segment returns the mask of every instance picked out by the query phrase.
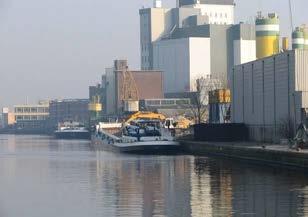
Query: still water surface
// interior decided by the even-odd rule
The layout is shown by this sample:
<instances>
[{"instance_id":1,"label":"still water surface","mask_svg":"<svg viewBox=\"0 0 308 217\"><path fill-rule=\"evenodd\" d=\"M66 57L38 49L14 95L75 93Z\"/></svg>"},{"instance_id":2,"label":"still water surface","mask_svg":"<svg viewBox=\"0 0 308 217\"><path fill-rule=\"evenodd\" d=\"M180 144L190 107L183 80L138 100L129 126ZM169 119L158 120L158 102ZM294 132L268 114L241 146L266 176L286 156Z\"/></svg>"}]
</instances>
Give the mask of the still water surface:
<instances>
[{"instance_id":1,"label":"still water surface","mask_svg":"<svg viewBox=\"0 0 308 217\"><path fill-rule=\"evenodd\" d=\"M280 169L267 168L219 159L203 157L185 156L139 156L118 154L93 150L88 141L59 141L43 136L14 136L0 135L0 217L54 217L135 216L206 217L216 216L220 217L243 216L296 217L308 216L308 176L303 172Z\"/></svg>"}]
</instances>

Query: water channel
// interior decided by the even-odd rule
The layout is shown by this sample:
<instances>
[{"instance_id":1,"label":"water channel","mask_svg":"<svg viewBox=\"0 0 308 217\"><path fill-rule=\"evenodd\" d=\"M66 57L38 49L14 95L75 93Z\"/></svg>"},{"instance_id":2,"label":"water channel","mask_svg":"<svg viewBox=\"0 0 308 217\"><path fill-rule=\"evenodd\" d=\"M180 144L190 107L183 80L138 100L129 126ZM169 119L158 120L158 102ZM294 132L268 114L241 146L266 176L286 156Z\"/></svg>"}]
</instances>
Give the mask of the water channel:
<instances>
[{"instance_id":1,"label":"water channel","mask_svg":"<svg viewBox=\"0 0 308 217\"><path fill-rule=\"evenodd\" d=\"M281 217L301 217L308 216L308 174L302 171L256 165L209 157L199 157L187 155L164 156L136 155L128 155L94 150L88 141L70 141L58 140L45 136L26 136L0 135L0 217L60 217L133 216L208 217L254 216Z\"/></svg>"}]
</instances>

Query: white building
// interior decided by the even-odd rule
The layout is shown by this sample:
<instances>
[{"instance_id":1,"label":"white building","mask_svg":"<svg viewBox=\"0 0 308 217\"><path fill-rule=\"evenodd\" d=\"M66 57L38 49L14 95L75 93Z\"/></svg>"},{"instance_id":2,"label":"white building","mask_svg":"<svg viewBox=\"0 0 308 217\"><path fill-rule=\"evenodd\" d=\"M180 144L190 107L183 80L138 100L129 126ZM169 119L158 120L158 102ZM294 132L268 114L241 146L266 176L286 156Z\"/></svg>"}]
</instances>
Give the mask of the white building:
<instances>
[{"instance_id":1,"label":"white building","mask_svg":"<svg viewBox=\"0 0 308 217\"><path fill-rule=\"evenodd\" d=\"M179 0L178 3L179 7L192 8L202 9L201 10L201 15L206 16L208 16L209 20L209 24L221 24L230 25L234 24L234 9L235 7L234 0Z\"/></svg>"},{"instance_id":2,"label":"white building","mask_svg":"<svg viewBox=\"0 0 308 217\"><path fill-rule=\"evenodd\" d=\"M189 38L185 38L170 40L164 40L154 43L154 68L164 68L164 75L163 73L164 80L164 92L168 93L177 92L187 92L193 90L194 86L194 81L199 78L203 77L207 77L211 75L210 48L210 38L203 38L191 37Z\"/></svg>"},{"instance_id":3,"label":"white building","mask_svg":"<svg viewBox=\"0 0 308 217\"><path fill-rule=\"evenodd\" d=\"M227 84L228 71L235 65L256 60L255 25L246 24L230 25L234 23L234 4L233 0L203 0L199 1L187 0L179 0L177 8L168 9L162 8L149 8L140 10L140 35L141 57L141 69L161 70L164 74L164 89L165 93L187 92L194 90L192 85L198 77L209 77L215 79L220 79L223 83Z\"/></svg>"},{"instance_id":4,"label":"white building","mask_svg":"<svg viewBox=\"0 0 308 217\"><path fill-rule=\"evenodd\" d=\"M164 72L164 88L165 93L185 92L194 91L193 85L198 78L206 78L219 79L226 87L227 83L228 72L233 66L254 60L256 59L255 29L254 26L247 24L240 24L236 25L202 25L175 29L170 39L163 39L157 42L153 43L153 68Z\"/></svg>"}]
</instances>

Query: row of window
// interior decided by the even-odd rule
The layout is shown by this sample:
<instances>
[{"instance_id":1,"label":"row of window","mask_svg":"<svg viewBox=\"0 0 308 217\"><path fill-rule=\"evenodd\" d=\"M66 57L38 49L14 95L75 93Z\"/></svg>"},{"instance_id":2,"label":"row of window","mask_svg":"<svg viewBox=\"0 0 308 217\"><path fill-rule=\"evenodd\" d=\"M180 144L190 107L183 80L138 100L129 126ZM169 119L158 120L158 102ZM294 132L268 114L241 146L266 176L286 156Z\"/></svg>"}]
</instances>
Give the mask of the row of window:
<instances>
[{"instance_id":1,"label":"row of window","mask_svg":"<svg viewBox=\"0 0 308 217\"><path fill-rule=\"evenodd\" d=\"M185 99L171 100L165 99L167 100L150 100L146 101L146 105L149 106L167 106L184 105L190 105L190 101L189 99Z\"/></svg>"},{"instance_id":2,"label":"row of window","mask_svg":"<svg viewBox=\"0 0 308 217\"><path fill-rule=\"evenodd\" d=\"M143 52L147 52L148 47L147 49L148 46L145 44L141 44L141 48L142 52L145 51Z\"/></svg>"},{"instance_id":3,"label":"row of window","mask_svg":"<svg viewBox=\"0 0 308 217\"><path fill-rule=\"evenodd\" d=\"M15 113L47 113L49 112L49 108L33 107L18 107L14 109L15 111Z\"/></svg>"},{"instance_id":4,"label":"row of window","mask_svg":"<svg viewBox=\"0 0 308 217\"><path fill-rule=\"evenodd\" d=\"M211 24L217 24L224 25L222 24L227 25L227 22L214 22ZM210 21L210 23L211 23L211 22Z\"/></svg>"},{"instance_id":5,"label":"row of window","mask_svg":"<svg viewBox=\"0 0 308 217\"><path fill-rule=\"evenodd\" d=\"M216 12L213 16L212 12L208 13L210 14L206 13L205 14L206 16L213 17L214 16L216 19L218 17L218 13ZM221 13L219 14L221 19L222 17L223 19L223 15L225 18L228 18L228 14L226 12L225 14Z\"/></svg>"},{"instance_id":6,"label":"row of window","mask_svg":"<svg viewBox=\"0 0 308 217\"><path fill-rule=\"evenodd\" d=\"M18 128L22 128L29 129L29 128L36 129L41 129L45 127L45 126L40 123L30 122L32 123L20 123L18 124Z\"/></svg>"},{"instance_id":7,"label":"row of window","mask_svg":"<svg viewBox=\"0 0 308 217\"><path fill-rule=\"evenodd\" d=\"M32 115L33 116L29 115L18 115L16 116L15 117L15 121L20 121L35 120L46 120L47 118L47 116L44 116L40 115L42 116L38 116Z\"/></svg>"},{"instance_id":8,"label":"row of window","mask_svg":"<svg viewBox=\"0 0 308 217\"><path fill-rule=\"evenodd\" d=\"M149 62L149 57L147 56L142 56L142 62L145 63L149 63L150 61Z\"/></svg>"}]
</instances>

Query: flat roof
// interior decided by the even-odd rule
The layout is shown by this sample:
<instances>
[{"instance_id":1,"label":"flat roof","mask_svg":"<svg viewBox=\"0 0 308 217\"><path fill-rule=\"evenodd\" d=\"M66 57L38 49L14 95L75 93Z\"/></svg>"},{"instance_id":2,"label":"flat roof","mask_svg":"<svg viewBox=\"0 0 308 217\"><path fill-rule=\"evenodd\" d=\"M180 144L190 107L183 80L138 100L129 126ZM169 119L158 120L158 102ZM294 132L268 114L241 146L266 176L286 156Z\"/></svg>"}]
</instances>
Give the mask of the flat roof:
<instances>
[{"instance_id":1,"label":"flat roof","mask_svg":"<svg viewBox=\"0 0 308 217\"><path fill-rule=\"evenodd\" d=\"M234 0L200 0L200 4L207 4L224 5L233 5L235 4ZM179 0L179 3L180 7L183 6L188 5L192 5L197 3L197 0Z\"/></svg>"}]
</instances>

